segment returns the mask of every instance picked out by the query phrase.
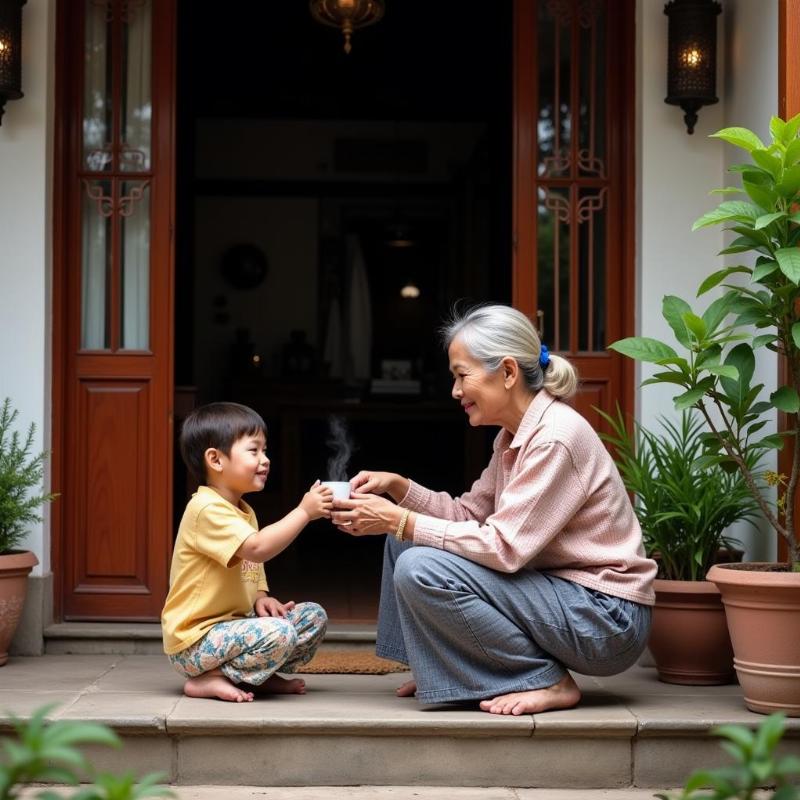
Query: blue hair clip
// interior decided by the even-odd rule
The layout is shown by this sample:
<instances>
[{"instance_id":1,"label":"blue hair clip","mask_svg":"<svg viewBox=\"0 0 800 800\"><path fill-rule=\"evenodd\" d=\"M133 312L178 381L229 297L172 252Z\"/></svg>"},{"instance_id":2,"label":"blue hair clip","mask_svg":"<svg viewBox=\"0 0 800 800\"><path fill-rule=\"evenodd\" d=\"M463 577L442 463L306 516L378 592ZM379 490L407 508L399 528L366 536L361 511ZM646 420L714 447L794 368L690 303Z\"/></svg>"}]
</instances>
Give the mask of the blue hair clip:
<instances>
[{"instance_id":1,"label":"blue hair clip","mask_svg":"<svg viewBox=\"0 0 800 800\"><path fill-rule=\"evenodd\" d=\"M550 362L550 357L548 348L545 344L541 344L541 347L539 359L539 364L542 370L545 370Z\"/></svg>"}]
</instances>

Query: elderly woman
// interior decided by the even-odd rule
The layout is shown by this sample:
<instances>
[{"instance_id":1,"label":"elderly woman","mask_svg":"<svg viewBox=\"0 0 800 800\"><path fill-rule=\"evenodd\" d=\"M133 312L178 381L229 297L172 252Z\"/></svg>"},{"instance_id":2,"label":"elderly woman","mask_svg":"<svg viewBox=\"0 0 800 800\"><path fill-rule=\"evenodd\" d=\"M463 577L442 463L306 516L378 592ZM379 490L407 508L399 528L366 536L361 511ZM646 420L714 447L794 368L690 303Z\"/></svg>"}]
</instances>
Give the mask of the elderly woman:
<instances>
[{"instance_id":1,"label":"elderly woman","mask_svg":"<svg viewBox=\"0 0 800 800\"><path fill-rule=\"evenodd\" d=\"M415 694L424 703L479 700L483 711L516 715L572 707L580 701L580 691L568 670L591 675L613 675L633 665L646 645L650 625L656 564L644 556L639 525L615 465L594 430L566 401L578 387L574 368L564 359L548 353L525 314L504 305L486 305L453 319L444 330L453 382L452 396L463 408L471 426L500 425L489 464L468 492L455 498L425 488L395 473L362 471L351 480L352 498L335 502L334 523L352 535L387 534L378 628L377 654L409 664L415 679L397 689L400 696Z\"/></svg>"}]
</instances>

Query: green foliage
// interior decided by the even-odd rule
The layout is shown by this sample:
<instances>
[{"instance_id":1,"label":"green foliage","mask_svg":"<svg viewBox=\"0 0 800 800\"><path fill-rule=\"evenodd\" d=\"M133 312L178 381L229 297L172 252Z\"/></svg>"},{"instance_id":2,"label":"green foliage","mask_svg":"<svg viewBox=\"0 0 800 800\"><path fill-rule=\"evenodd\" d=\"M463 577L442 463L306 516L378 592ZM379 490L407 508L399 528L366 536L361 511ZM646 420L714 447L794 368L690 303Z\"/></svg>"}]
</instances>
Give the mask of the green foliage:
<instances>
[{"instance_id":1,"label":"green foliage","mask_svg":"<svg viewBox=\"0 0 800 800\"><path fill-rule=\"evenodd\" d=\"M47 782L78 786L80 776L91 773L91 766L77 746L88 744L100 744L115 747L121 747L118 737L106 726L90 723L64 720L51 722L46 719L55 706L49 705L37 710L26 723L11 715L10 719L16 734L15 738L0 740L5 757L0 766L0 800L13 800L19 796L19 790L29 784ZM104 774L96 776L94 784L81 787L69 800L138 800L142 798L175 796L169 789L157 784L161 776L153 773L137 782L131 773L120 777ZM63 800L64 796L55 790L47 789L35 796L41 800Z\"/></svg>"},{"instance_id":2,"label":"green foliage","mask_svg":"<svg viewBox=\"0 0 800 800\"><path fill-rule=\"evenodd\" d=\"M0 554L13 550L19 543L26 531L26 524L42 520L35 511L42 505L53 500L56 495L31 493L30 490L40 488L43 474L43 466L47 453L31 454L35 427L32 423L24 440L12 428L19 412L12 409L10 399L6 398L0 408Z\"/></svg>"},{"instance_id":3,"label":"green foliage","mask_svg":"<svg viewBox=\"0 0 800 800\"><path fill-rule=\"evenodd\" d=\"M679 426L662 417L663 433L659 435L634 422L632 433L627 428L619 407L615 418L595 408L608 424L612 433L600 433L603 439L614 446L616 462L626 488L635 496L635 510L641 526L647 555L658 557L660 577L672 580L701 581L715 561L719 549L732 547L737 543L723 535L725 530L736 521L756 517L759 508L740 473L725 470L718 464L705 465L703 461L704 443L708 435L702 420L690 412L682 412Z\"/></svg>"},{"instance_id":4,"label":"green foliage","mask_svg":"<svg viewBox=\"0 0 800 800\"><path fill-rule=\"evenodd\" d=\"M675 799L664 793L654 795L661 800L751 800L768 797L772 800L800 800L800 788L791 778L800 776L800 758L794 756L776 757L775 750L783 735L785 715L773 714L765 719L756 731L737 725L720 726L712 732L725 740L721 745L735 760L733 765L716 769L706 769L697 771L690 776L681 794ZM759 792L760 787L773 787L775 791L768 795Z\"/></svg>"},{"instance_id":5,"label":"green foliage","mask_svg":"<svg viewBox=\"0 0 800 800\"><path fill-rule=\"evenodd\" d=\"M678 391L673 400L677 409L696 408L703 414L714 436L705 442L706 464L741 470L768 521L787 542L794 570L800 571L800 543L794 517L794 503L800 481L800 449L795 431L800 429L800 179L800 114L785 122L773 116L770 127L772 141L765 145L754 132L739 127L720 130L714 136L746 151L750 161L728 168L741 180L741 187L726 187L722 192L740 191L746 199L726 200L696 221L692 229L721 224L738 236L721 254L750 253L755 263L718 269L701 282L697 297L719 286L724 293L701 311L679 297L664 297L662 312L681 348L678 352L671 345L648 337L630 337L609 346L626 356L663 367L646 383L671 383ZM785 440L794 449L794 466L791 476L772 475L768 481L779 488L777 505L765 501L747 463L760 461L765 452L783 447ZM767 399L762 397L763 385L753 383L755 361L760 347L776 352L787 363L787 382ZM790 430L784 434L763 435L764 414L776 409L790 415Z\"/></svg>"}]
</instances>

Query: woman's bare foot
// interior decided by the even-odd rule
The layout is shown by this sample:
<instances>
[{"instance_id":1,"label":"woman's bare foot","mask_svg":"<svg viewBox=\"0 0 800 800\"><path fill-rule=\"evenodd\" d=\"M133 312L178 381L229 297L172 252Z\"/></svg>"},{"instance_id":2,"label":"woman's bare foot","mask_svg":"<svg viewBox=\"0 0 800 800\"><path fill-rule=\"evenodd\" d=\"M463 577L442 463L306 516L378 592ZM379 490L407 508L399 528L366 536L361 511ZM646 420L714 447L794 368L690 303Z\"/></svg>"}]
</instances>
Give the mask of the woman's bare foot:
<instances>
[{"instance_id":1,"label":"woman's bare foot","mask_svg":"<svg viewBox=\"0 0 800 800\"><path fill-rule=\"evenodd\" d=\"M203 698L214 698L232 702L251 702L253 698L253 692L243 690L236 686L217 669L186 680L184 687L184 692L188 697Z\"/></svg>"},{"instance_id":2,"label":"woman's bare foot","mask_svg":"<svg viewBox=\"0 0 800 800\"><path fill-rule=\"evenodd\" d=\"M550 710L572 708L581 700L581 692L571 675L567 673L565 677L557 683L546 688L504 695L489 699L480 702L480 709L494 714L517 715L543 712Z\"/></svg>"},{"instance_id":3,"label":"woman's bare foot","mask_svg":"<svg viewBox=\"0 0 800 800\"><path fill-rule=\"evenodd\" d=\"M275 674L259 685L242 684L252 691L258 694L305 694L306 688L305 680L299 678L287 679Z\"/></svg>"},{"instance_id":4,"label":"woman's bare foot","mask_svg":"<svg viewBox=\"0 0 800 800\"><path fill-rule=\"evenodd\" d=\"M396 689L396 695L399 697L407 697L414 696L417 688L415 680L409 680Z\"/></svg>"}]
</instances>

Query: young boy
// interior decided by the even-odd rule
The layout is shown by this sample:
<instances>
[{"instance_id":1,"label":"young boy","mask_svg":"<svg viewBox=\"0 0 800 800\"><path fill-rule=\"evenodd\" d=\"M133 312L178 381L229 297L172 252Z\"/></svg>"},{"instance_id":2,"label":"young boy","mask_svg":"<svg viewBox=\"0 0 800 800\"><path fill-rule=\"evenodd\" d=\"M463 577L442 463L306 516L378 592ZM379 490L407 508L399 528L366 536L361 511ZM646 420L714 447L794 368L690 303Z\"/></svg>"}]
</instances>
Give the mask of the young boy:
<instances>
[{"instance_id":1,"label":"young boy","mask_svg":"<svg viewBox=\"0 0 800 800\"><path fill-rule=\"evenodd\" d=\"M187 678L184 688L185 695L239 702L253 701L254 691L304 694L306 684L300 679L287 680L275 674L279 670L290 673L311 659L326 631L326 613L317 603L282 603L269 595L263 563L282 552L311 520L331 516L332 492L316 482L292 511L278 521L259 530L253 510L241 499L245 493L263 490L271 464L266 455L266 424L252 409L233 403L214 403L196 409L185 419L179 442L184 462L201 485L188 503L180 525L172 560L169 591L161 617L164 648L176 670Z\"/></svg>"}]
</instances>

